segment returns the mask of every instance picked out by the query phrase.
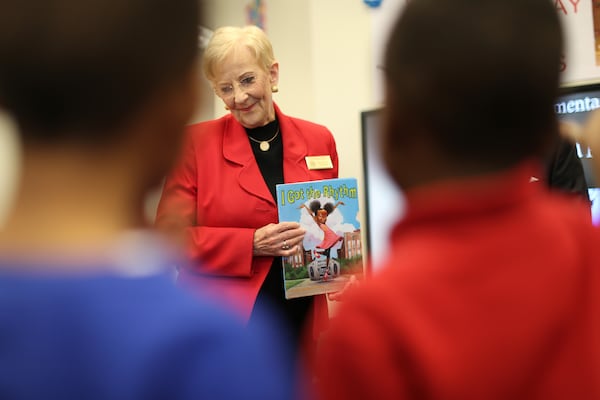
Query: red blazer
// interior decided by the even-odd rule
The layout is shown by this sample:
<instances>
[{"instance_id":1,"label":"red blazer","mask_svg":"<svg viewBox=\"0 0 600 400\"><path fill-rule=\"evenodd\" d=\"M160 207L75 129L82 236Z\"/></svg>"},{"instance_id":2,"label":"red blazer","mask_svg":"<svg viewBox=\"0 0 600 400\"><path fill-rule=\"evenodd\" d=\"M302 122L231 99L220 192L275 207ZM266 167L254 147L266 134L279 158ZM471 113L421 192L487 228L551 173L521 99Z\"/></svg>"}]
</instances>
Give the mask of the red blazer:
<instances>
[{"instance_id":1,"label":"red blazer","mask_svg":"<svg viewBox=\"0 0 600 400\"><path fill-rule=\"evenodd\" d=\"M259 290L272 263L272 257L253 257L253 237L255 230L269 223L278 223L278 216L276 204L267 187L256 162L245 130L230 114L221 118L193 125L188 128L187 141L180 163L167 178L158 208L156 223L161 228L185 227L188 240L187 257L191 262L190 271L186 271L181 275L184 282L195 287L203 286L203 291L213 291L219 298L232 303L248 318L251 312ZM286 183L334 178L338 177L338 158L334 138L327 128L310 122L286 116L275 106L283 142L283 160L284 179ZM308 170L305 157L330 155L334 168L322 170ZM319 320L315 327L327 321L327 304L323 295L315 299L315 317Z\"/></svg>"}]
</instances>

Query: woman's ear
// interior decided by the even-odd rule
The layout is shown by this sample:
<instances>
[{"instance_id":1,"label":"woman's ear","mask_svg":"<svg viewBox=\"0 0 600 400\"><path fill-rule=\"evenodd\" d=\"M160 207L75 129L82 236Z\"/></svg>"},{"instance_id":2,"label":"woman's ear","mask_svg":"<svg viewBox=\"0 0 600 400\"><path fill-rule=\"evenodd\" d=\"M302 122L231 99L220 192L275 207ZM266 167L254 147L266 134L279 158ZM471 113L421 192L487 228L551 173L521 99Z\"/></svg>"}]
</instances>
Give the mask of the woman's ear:
<instances>
[{"instance_id":1,"label":"woman's ear","mask_svg":"<svg viewBox=\"0 0 600 400\"><path fill-rule=\"evenodd\" d=\"M279 75L279 66L278 62L274 62L269 69L270 82L271 86L275 86L278 85Z\"/></svg>"}]
</instances>

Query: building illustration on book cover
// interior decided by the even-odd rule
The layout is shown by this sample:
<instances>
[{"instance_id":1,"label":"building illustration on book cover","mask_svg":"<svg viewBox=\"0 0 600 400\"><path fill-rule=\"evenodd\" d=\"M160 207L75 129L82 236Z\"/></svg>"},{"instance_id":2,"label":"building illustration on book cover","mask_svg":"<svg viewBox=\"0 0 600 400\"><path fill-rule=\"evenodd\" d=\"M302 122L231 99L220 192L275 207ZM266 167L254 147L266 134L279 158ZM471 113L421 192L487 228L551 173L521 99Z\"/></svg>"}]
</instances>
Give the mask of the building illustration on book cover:
<instances>
[{"instance_id":1,"label":"building illustration on book cover","mask_svg":"<svg viewBox=\"0 0 600 400\"><path fill-rule=\"evenodd\" d=\"M363 264L357 181L353 178L334 179L277 185L277 199L280 222L287 221L299 222L306 233L297 253L288 257L283 257L284 280L286 299L340 291L352 276L363 278Z\"/></svg>"}]
</instances>

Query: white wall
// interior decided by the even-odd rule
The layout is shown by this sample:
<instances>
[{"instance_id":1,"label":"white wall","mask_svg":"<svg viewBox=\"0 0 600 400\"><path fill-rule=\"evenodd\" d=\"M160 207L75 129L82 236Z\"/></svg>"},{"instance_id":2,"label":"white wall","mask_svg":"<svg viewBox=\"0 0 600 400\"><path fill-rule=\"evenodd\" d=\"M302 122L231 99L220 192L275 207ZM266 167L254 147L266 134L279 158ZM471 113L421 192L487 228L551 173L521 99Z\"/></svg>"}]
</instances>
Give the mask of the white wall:
<instances>
[{"instance_id":1,"label":"white wall","mask_svg":"<svg viewBox=\"0 0 600 400\"><path fill-rule=\"evenodd\" d=\"M362 157L360 129L360 112L374 107L372 84L370 74L373 57L371 47L371 10L360 1L334 0L312 0L310 27L312 43L312 67L315 90L313 100L316 106L314 120L325 125L331 129L336 139L340 161L340 177L357 177L362 188Z\"/></svg>"}]
</instances>

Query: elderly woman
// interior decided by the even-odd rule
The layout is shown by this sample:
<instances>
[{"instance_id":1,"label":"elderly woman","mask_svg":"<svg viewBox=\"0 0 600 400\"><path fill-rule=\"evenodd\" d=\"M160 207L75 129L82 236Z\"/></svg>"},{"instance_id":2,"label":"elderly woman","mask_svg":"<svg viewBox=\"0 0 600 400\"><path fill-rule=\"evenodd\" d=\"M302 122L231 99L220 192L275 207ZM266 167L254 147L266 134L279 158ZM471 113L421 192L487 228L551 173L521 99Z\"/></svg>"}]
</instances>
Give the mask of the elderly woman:
<instances>
[{"instance_id":1,"label":"elderly woman","mask_svg":"<svg viewBox=\"0 0 600 400\"><path fill-rule=\"evenodd\" d=\"M285 115L273 101L272 94L278 91L279 65L275 59L270 41L261 29L251 26L245 28L225 27L216 30L208 45L203 58L203 69L215 92L230 112L224 117L190 126L188 130L188 140L180 163L167 178L157 212L157 225L162 228L185 230L188 264L181 269L180 281L204 291L213 291L238 308L249 319L256 303L267 303L283 315L297 339L305 323L312 326L316 335L327 320L327 304L324 295L287 300L284 296L281 257L294 254L303 240L304 232L297 223L278 223L275 184L334 178L338 176L338 159L334 138L326 127ZM316 168L307 162L317 156L322 162ZM307 320L313 310L315 314Z\"/></svg>"}]
</instances>

